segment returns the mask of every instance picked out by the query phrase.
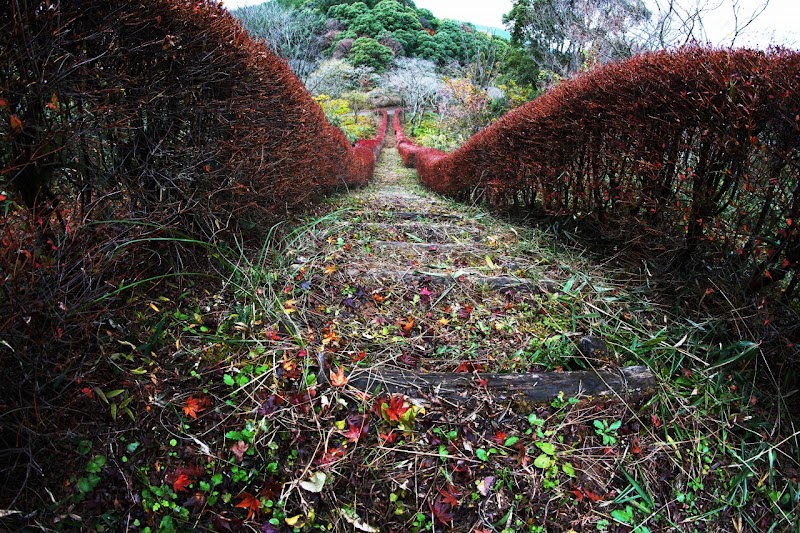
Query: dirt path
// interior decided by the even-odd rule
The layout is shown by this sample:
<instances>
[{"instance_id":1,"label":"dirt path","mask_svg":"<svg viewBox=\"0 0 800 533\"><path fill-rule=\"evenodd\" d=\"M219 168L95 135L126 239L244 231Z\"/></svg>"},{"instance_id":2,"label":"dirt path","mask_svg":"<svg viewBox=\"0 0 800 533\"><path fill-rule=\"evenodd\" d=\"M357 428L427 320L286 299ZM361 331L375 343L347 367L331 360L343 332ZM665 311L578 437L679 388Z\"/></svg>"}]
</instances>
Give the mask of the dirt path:
<instances>
[{"instance_id":1,"label":"dirt path","mask_svg":"<svg viewBox=\"0 0 800 533\"><path fill-rule=\"evenodd\" d=\"M315 278L313 304L316 311L300 328L309 331L322 330L335 337L336 351L319 352L328 366L352 368L354 359L371 380L380 372L404 381L396 372L462 372L466 371L527 373L557 369L579 370L607 365L607 360L588 361L571 357L580 339L591 332L591 324L576 322L561 306L590 287L584 280L579 288L576 275L542 255L535 232L506 224L485 212L452 202L420 188L414 170L403 168L390 127L386 145L379 157L372 185L340 199L336 220L317 230L301 255L296 268L326 273ZM560 299L559 289L576 292L569 298ZM360 372L353 368L353 380ZM529 379L541 381L539 374Z\"/></svg>"}]
</instances>

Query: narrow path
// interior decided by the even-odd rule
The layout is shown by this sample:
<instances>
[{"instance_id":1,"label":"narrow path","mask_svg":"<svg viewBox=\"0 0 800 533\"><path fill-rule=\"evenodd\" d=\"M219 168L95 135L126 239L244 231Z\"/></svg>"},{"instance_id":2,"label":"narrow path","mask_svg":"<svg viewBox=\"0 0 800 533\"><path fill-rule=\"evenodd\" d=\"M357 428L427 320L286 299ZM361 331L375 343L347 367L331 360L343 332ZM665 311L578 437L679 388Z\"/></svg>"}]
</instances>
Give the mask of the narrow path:
<instances>
[{"instance_id":1,"label":"narrow path","mask_svg":"<svg viewBox=\"0 0 800 533\"><path fill-rule=\"evenodd\" d=\"M503 223L488 213L446 200L419 187L414 170L404 168L395 147L394 131L389 127L385 146L376 165L375 179L370 186L338 200L340 211L302 246L296 267L304 274L316 272L306 309L302 331L321 331L328 336L318 351L331 367L344 366L358 376L355 363L373 380L376 371L399 378L397 372L509 372L520 374L557 369L578 370L608 365L609 359L590 361L571 357L580 338L591 332L591 325L562 308L590 287L584 278L569 271L569 267L554 264L541 254L537 233ZM558 292L565 287L575 293L566 298ZM596 385L618 378L616 372ZM585 390L588 375L579 379Z\"/></svg>"}]
</instances>

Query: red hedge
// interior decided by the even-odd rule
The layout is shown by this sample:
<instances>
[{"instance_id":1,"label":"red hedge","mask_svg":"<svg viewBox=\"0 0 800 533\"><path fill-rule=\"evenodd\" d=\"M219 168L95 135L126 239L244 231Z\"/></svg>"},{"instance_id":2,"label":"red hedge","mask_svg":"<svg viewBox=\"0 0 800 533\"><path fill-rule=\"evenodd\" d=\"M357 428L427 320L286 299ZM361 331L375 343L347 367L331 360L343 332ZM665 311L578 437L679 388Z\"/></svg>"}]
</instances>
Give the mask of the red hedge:
<instances>
[{"instance_id":1,"label":"red hedge","mask_svg":"<svg viewBox=\"0 0 800 533\"><path fill-rule=\"evenodd\" d=\"M677 51L645 54L623 63L606 65L560 85L472 137L462 147L445 157L435 152L416 153L416 163L421 181L436 191L464 198L471 195L499 206L515 206L552 214L573 214L602 220L617 219L627 227L655 227L683 239L685 257L704 242L757 266L750 280L751 289L785 278L785 294L791 295L800 280L797 267L800 260L800 236L796 224L800 200L797 163L800 153L800 53L786 50L755 51L688 48Z\"/></svg>"}]
</instances>

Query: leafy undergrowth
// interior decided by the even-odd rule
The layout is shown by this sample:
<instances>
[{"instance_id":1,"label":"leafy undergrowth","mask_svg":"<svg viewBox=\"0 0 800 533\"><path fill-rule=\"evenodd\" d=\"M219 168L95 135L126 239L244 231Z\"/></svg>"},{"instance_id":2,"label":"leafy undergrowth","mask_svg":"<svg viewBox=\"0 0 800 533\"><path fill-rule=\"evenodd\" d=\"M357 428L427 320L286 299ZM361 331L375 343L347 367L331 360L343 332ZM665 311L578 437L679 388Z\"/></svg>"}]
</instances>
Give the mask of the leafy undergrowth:
<instances>
[{"instance_id":1,"label":"leafy undergrowth","mask_svg":"<svg viewBox=\"0 0 800 533\"><path fill-rule=\"evenodd\" d=\"M84 368L81 379L67 385L47 463L39 464L42 476L29 478L1 522L11 529L106 531L683 531L793 531L798 520L798 433L792 418L789 394L753 342L720 344L715 323L679 315L538 232L514 228L478 211L426 195L413 184L413 172L398 169L393 149L382 154L377 183L360 192L332 200L314 216L277 230L255 259L237 250L219 250L218 283L192 282L182 289L165 284L131 297L129 317L97 327L102 354ZM476 374L473 398L464 405L351 388L347 378L356 368L381 366L454 372L560 370L645 364L660 378L655 397L636 403L559 396L541 407L495 403ZM593 361L575 355L575 343L584 334L600 335L610 347L609 358ZM492 291L484 280L501 275L531 281L536 290ZM400 222L393 214L411 212L425 216Z\"/></svg>"}]
</instances>

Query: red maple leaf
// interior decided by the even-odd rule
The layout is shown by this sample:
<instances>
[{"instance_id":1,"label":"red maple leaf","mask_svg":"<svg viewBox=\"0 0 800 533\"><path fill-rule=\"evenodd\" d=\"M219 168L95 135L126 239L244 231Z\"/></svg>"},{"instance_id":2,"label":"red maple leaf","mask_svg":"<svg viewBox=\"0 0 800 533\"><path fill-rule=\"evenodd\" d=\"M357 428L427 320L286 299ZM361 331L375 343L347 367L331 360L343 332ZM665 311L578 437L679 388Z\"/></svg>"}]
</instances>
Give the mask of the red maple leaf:
<instances>
[{"instance_id":1,"label":"red maple leaf","mask_svg":"<svg viewBox=\"0 0 800 533\"><path fill-rule=\"evenodd\" d=\"M440 488L437 489L441 496L442 502L454 507L459 505L458 497L460 495L451 484L446 487Z\"/></svg>"},{"instance_id":2,"label":"red maple leaf","mask_svg":"<svg viewBox=\"0 0 800 533\"><path fill-rule=\"evenodd\" d=\"M411 408L404 406L405 400L402 395L389 396L389 403L381 403L381 412L388 421L400 421L400 418Z\"/></svg>"},{"instance_id":3,"label":"red maple leaf","mask_svg":"<svg viewBox=\"0 0 800 533\"><path fill-rule=\"evenodd\" d=\"M181 473L177 477L173 483L173 488L175 492L182 492L187 490L188 486L192 484L195 481L185 474Z\"/></svg>"},{"instance_id":4,"label":"red maple leaf","mask_svg":"<svg viewBox=\"0 0 800 533\"><path fill-rule=\"evenodd\" d=\"M401 362L413 368L416 368L420 362L418 357L412 354L408 353L402 353L399 359Z\"/></svg>"},{"instance_id":5,"label":"red maple leaf","mask_svg":"<svg viewBox=\"0 0 800 533\"><path fill-rule=\"evenodd\" d=\"M242 492L240 495L243 499L234 507L246 509L248 512L246 520L250 520L254 515L258 517L260 513L261 503L259 499L251 494L247 492Z\"/></svg>"},{"instance_id":6,"label":"red maple leaf","mask_svg":"<svg viewBox=\"0 0 800 533\"><path fill-rule=\"evenodd\" d=\"M653 414L650 415L651 421L652 423L655 428L658 429L661 427L662 423L660 419L657 415Z\"/></svg>"},{"instance_id":7,"label":"red maple leaf","mask_svg":"<svg viewBox=\"0 0 800 533\"><path fill-rule=\"evenodd\" d=\"M385 442L385 443L390 444L394 442L397 438L399 434L392 430L387 434L379 433L379 438Z\"/></svg>"},{"instance_id":8,"label":"red maple leaf","mask_svg":"<svg viewBox=\"0 0 800 533\"><path fill-rule=\"evenodd\" d=\"M354 363L358 362L362 360L366 357L366 353L365 351L361 351L358 355L355 355L351 357L352 362Z\"/></svg>"},{"instance_id":9,"label":"red maple leaf","mask_svg":"<svg viewBox=\"0 0 800 533\"><path fill-rule=\"evenodd\" d=\"M210 404L210 402L207 397L203 397L203 396L196 398L193 396L189 396L186 401L186 404L183 408L184 413L194 419L198 418L197 417L197 413L206 409Z\"/></svg>"},{"instance_id":10,"label":"red maple leaf","mask_svg":"<svg viewBox=\"0 0 800 533\"><path fill-rule=\"evenodd\" d=\"M195 482L198 477L203 473L203 469L200 467L195 465L191 465L186 467L178 467L174 472L166 474L165 481L172 485L175 492L181 492L186 491L188 486Z\"/></svg>"},{"instance_id":11,"label":"red maple leaf","mask_svg":"<svg viewBox=\"0 0 800 533\"><path fill-rule=\"evenodd\" d=\"M494 437L492 438L496 443L501 445L504 444L507 438L507 432L501 431L496 431Z\"/></svg>"},{"instance_id":12,"label":"red maple leaf","mask_svg":"<svg viewBox=\"0 0 800 533\"><path fill-rule=\"evenodd\" d=\"M267 500L276 500L276 498L281 492L281 483L277 482L274 477L271 477L266 480L262 489L258 494L259 497L262 497Z\"/></svg>"},{"instance_id":13,"label":"red maple leaf","mask_svg":"<svg viewBox=\"0 0 800 533\"><path fill-rule=\"evenodd\" d=\"M349 427L348 431L343 431L342 434L351 442L355 443L369 431L369 422L361 417L351 417L346 420Z\"/></svg>"},{"instance_id":14,"label":"red maple leaf","mask_svg":"<svg viewBox=\"0 0 800 533\"><path fill-rule=\"evenodd\" d=\"M330 447L317 462L321 466L328 466L334 463L345 456L345 451L340 448L334 447Z\"/></svg>"},{"instance_id":15,"label":"red maple leaf","mask_svg":"<svg viewBox=\"0 0 800 533\"><path fill-rule=\"evenodd\" d=\"M432 512L436 520L445 525L449 524L455 517L451 511L451 507L448 503L444 502L442 498L438 497L430 506Z\"/></svg>"}]
</instances>

